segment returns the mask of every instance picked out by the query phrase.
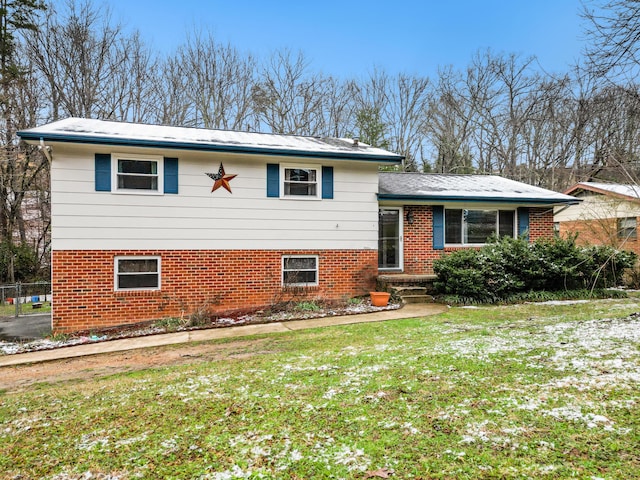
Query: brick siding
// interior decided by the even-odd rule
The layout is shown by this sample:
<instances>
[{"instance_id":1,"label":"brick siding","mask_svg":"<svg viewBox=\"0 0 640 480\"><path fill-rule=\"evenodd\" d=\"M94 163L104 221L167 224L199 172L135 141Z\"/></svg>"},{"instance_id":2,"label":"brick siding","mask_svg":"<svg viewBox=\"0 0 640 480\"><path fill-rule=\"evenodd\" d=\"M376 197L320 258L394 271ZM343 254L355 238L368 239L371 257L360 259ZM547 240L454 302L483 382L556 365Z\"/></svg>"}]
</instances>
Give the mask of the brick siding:
<instances>
[{"instance_id":1,"label":"brick siding","mask_svg":"<svg viewBox=\"0 0 640 480\"><path fill-rule=\"evenodd\" d=\"M432 225L433 219L431 206L405 206L405 214L410 210L414 220L412 225L408 223L405 215L403 227L404 255L404 274L416 275L433 274L433 261L448 253L465 248L474 248L472 247L447 247L443 250L434 250L432 238L433 232ZM554 234L553 230L554 224L552 208L531 208L529 215L529 235L530 241L545 238L552 238Z\"/></svg>"},{"instance_id":2,"label":"brick siding","mask_svg":"<svg viewBox=\"0 0 640 480\"><path fill-rule=\"evenodd\" d=\"M577 234L576 243L580 245L607 245L624 250L633 251L640 256L640 242L638 238L620 239L617 234L618 218L606 218L608 219L564 221L559 223L559 233L561 237L566 238L569 236Z\"/></svg>"},{"instance_id":3,"label":"brick siding","mask_svg":"<svg viewBox=\"0 0 640 480\"><path fill-rule=\"evenodd\" d=\"M128 250L108 251L62 250L53 252L53 327L55 332L68 332L135 323L143 321L187 315L204 308L213 313L262 308L292 298L312 298L335 299L362 295L374 288L377 271L377 250L266 251L262 250L210 251L197 250L157 251ZM114 291L114 256L143 256L161 257L161 289L156 291ZM319 283L318 287L285 289L281 285L282 255L318 255Z\"/></svg>"}]
</instances>

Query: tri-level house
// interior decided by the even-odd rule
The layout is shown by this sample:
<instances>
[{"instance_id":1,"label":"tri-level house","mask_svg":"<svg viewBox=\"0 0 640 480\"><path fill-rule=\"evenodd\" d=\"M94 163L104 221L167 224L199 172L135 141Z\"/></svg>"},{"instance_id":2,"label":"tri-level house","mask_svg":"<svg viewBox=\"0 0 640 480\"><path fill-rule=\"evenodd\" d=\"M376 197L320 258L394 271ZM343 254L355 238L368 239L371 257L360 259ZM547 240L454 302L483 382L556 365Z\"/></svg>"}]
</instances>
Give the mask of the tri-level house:
<instances>
[{"instance_id":1,"label":"tri-level house","mask_svg":"<svg viewBox=\"0 0 640 480\"><path fill-rule=\"evenodd\" d=\"M400 165L404 157L348 139L320 138L186 128L70 118L20 132L21 139L40 146L51 165L53 330L74 331L187 315L201 309L220 313L268 306L296 295L334 299L362 295L374 288L379 271L396 275L432 275L433 260L449 250L482 245L492 234L537 237L553 235L553 206L576 202L574 198L493 176L444 176L379 172L379 167Z\"/></svg>"}]
</instances>

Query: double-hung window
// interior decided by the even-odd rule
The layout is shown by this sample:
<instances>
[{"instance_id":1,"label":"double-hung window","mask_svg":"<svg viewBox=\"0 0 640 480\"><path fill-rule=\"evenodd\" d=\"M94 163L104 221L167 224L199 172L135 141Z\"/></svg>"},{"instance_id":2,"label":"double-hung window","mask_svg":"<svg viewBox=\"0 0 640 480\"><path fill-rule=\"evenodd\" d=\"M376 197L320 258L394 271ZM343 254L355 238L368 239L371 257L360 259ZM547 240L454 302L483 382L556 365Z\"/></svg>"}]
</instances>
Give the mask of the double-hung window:
<instances>
[{"instance_id":1,"label":"double-hung window","mask_svg":"<svg viewBox=\"0 0 640 480\"><path fill-rule=\"evenodd\" d=\"M500 236L515 237L515 211L511 210L491 210L445 209L445 243L456 245L474 245L485 244L493 236Z\"/></svg>"},{"instance_id":2,"label":"double-hung window","mask_svg":"<svg viewBox=\"0 0 640 480\"><path fill-rule=\"evenodd\" d=\"M284 256L282 262L282 282L284 286L318 286L318 256Z\"/></svg>"},{"instance_id":3,"label":"double-hung window","mask_svg":"<svg viewBox=\"0 0 640 480\"><path fill-rule=\"evenodd\" d=\"M163 165L163 157L122 155L113 155L114 166L113 170L115 178L113 183L117 192L158 193L163 193L163 177L162 173Z\"/></svg>"},{"instance_id":4,"label":"double-hung window","mask_svg":"<svg viewBox=\"0 0 640 480\"><path fill-rule=\"evenodd\" d=\"M289 197L315 199L319 199L321 180L321 173L320 169L316 167L304 166L282 165L282 193L283 197Z\"/></svg>"},{"instance_id":5,"label":"double-hung window","mask_svg":"<svg viewBox=\"0 0 640 480\"><path fill-rule=\"evenodd\" d=\"M115 290L158 290L160 287L160 257L116 257L114 266L115 274Z\"/></svg>"},{"instance_id":6,"label":"double-hung window","mask_svg":"<svg viewBox=\"0 0 640 480\"><path fill-rule=\"evenodd\" d=\"M619 239L628 240L637 240L637 217L627 217L625 218L617 218L617 233Z\"/></svg>"}]
</instances>

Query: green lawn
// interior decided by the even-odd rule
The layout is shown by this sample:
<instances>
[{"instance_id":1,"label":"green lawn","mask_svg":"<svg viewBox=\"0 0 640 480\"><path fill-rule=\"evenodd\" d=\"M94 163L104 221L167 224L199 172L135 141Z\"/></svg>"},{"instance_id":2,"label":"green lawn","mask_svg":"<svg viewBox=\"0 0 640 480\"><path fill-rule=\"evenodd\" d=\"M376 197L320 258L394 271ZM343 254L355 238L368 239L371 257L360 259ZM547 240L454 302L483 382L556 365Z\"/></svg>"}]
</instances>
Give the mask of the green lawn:
<instances>
[{"instance_id":1,"label":"green lawn","mask_svg":"<svg viewBox=\"0 0 640 480\"><path fill-rule=\"evenodd\" d=\"M100 478L271 479L396 478L400 479L557 478L603 479L638 478L640 466L640 318L628 315L640 310L637 298L568 305L531 305L451 309L445 314L429 318L354 325L263 336L260 342L228 341L238 346L225 360L118 375L99 380L36 386L25 392L0 394L0 478Z\"/></svg>"},{"instance_id":2,"label":"green lawn","mask_svg":"<svg viewBox=\"0 0 640 480\"><path fill-rule=\"evenodd\" d=\"M42 307L34 309L31 302L21 304L21 314L40 313L46 313L51 312L51 302L42 302ZM15 315L16 308L16 304L0 304L0 317L9 317Z\"/></svg>"}]
</instances>

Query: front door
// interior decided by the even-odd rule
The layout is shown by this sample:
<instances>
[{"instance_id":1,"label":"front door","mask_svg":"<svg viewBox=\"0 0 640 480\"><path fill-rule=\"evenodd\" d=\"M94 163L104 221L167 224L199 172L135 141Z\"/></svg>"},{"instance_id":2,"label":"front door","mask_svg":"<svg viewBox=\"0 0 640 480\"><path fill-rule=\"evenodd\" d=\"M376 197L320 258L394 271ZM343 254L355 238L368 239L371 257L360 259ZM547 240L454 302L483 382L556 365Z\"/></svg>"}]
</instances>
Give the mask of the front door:
<instances>
[{"instance_id":1,"label":"front door","mask_svg":"<svg viewBox=\"0 0 640 480\"><path fill-rule=\"evenodd\" d=\"M381 208L379 211L379 239L378 244L379 270L402 270L402 225L401 227L402 212L402 208Z\"/></svg>"}]
</instances>

